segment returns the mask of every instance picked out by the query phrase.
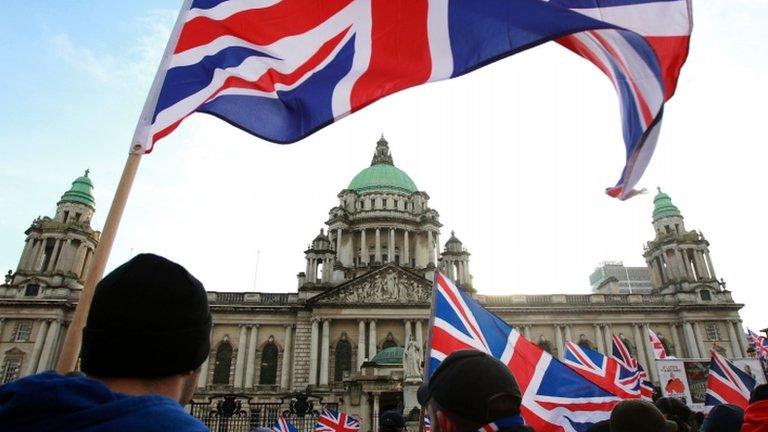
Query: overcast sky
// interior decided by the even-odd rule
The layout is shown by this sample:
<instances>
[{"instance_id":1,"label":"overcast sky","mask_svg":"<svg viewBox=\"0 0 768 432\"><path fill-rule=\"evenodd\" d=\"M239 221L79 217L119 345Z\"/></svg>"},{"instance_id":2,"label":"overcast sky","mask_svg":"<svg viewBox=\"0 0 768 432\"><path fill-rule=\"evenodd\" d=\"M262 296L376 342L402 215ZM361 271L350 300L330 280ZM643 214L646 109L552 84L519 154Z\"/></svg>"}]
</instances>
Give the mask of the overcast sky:
<instances>
[{"instance_id":1,"label":"overcast sky","mask_svg":"<svg viewBox=\"0 0 768 432\"><path fill-rule=\"evenodd\" d=\"M389 141L396 165L407 172L441 215L443 243L453 229L472 254L470 267L477 288L484 294L589 293L588 275L603 260L619 260L628 265L643 265L643 245L653 238L651 211L656 185L668 193L684 215L687 228L701 230L709 241L716 275L724 278L736 301L746 303L741 316L752 329L768 327L760 307L768 301L764 271L768 254L766 187L766 116L768 52L765 47L768 0L707 0L694 3L694 29L690 55L676 95L666 106L664 124L655 156L639 185L653 191L621 203L602 194L618 178L624 159L616 95L611 84L594 66L555 44L545 44L461 78L408 90L387 98L298 143L284 147L257 139L206 115L194 115L143 159L107 270L141 252L157 252L183 264L211 290L288 292L296 290L296 273L304 270L303 250L322 227L341 190L369 163L380 133ZM3 163L0 176L0 269L15 269L23 246L24 231L37 215L53 215L56 202L76 177L89 167L96 189L97 211L93 226L101 227L126 156L133 130L180 1L54 2L11 0L0 17L0 39L13 67L0 70L0 145Z\"/></svg>"}]
</instances>

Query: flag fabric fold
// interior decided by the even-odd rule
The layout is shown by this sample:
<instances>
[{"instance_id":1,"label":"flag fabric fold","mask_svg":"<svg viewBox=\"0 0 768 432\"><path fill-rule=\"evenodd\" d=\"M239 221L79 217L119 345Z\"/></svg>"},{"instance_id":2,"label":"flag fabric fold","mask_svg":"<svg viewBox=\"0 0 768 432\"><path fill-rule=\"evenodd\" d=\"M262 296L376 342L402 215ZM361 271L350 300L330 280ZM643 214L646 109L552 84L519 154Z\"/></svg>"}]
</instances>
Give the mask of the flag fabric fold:
<instances>
[{"instance_id":1,"label":"flag fabric fold","mask_svg":"<svg viewBox=\"0 0 768 432\"><path fill-rule=\"evenodd\" d=\"M707 380L707 385L705 401L705 407L710 408L713 406L721 404L732 404L741 407L743 410L747 408L750 395L756 384L755 380L721 355L715 351L711 351L711 358Z\"/></svg>"},{"instance_id":2,"label":"flag fabric fold","mask_svg":"<svg viewBox=\"0 0 768 432\"><path fill-rule=\"evenodd\" d=\"M458 77L509 55L555 40L596 65L611 81L619 97L626 161L618 183L606 192L622 199L631 196L657 142L665 100L674 92L680 68L685 59L690 28L689 0L517 0L513 2L506 0L323 0L270 0L251 2L236 0L186 0L140 121L132 151L148 152L193 112L209 113L263 139L279 143L292 143L390 94L424 83Z\"/></svg>"},{"instance_id":3,"label":"flag fabric fold","mask_svg":"<svg viewBox=\"0 0 768 432\"><path fill-rule=\"evenodd\" d=\"M360 422L356 419L343 412L335 410L324 409L322 413L318 418L317 422L314 428L314 432L358 432L360 428Z\"/></svg>"},{"instance_id":4,"label":"flag fabric fold","mask_svg":"<svg viewBox=\"0 0 768 432\"><path fill-rule=\"evenodd\" d=\"M441 273L435 273L435 280L427 364L425 375L427 381L445 357L454 351L467 349L482 351L494 356L507 365L517 381L523 394L521 412L526 422L539 432L556 431L584 431L596 422L607 419L612 409L622 398L591 382L522 336L503 321L477 303Z\"/></svg>"},{"instance_id":5,"label":"flag fabric fold","mask_svg":"<svg viewBox=\"0 0 768 432\"><path fill-rule=\"evenodd\" d=\"M647 373L632 354L628 346L624 343L619 335L613 334L611 336L612 343L611 356L622 365L621 366L632 372L639 385L640 392L642 399L651 400L653 396L653 388L652 384L649 380Z\"/></svg>"},{"instance_id":6,"label":"flag fabric fold","mask_svg":"<svg viewBox=\"0 0 768 432\"><path fill-rule=\"evenodd\" d=\"M655 359L663 359L667 358L667 354L663 344L659 338L654 331L649 328L648 333L649 338L653 351Z\"/></svg>"},{"instance_id":7,"label":"flag fabric fold","mask_svg":"<svg viewBox=\"0 0 768 432\"><path fill-rule=\"evenodd\" d=\"M629 370L615 358L606 356L596 351L568 341L566 347L563 362L570 367L580 375L597 385L624 399L638 399L643 397L640 377L636 370Z\"/></svg>"}]
</instances>

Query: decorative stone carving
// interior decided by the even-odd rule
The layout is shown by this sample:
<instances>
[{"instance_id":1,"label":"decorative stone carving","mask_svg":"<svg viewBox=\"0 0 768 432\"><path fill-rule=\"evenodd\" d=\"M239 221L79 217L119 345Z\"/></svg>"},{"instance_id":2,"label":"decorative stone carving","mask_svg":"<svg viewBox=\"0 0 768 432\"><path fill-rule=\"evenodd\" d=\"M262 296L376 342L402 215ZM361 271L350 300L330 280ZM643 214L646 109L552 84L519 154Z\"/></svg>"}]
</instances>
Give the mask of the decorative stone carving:
<instances>
[{"instance_id":1,"label":"decorative stone carving","mask_svg":"<svg viewBox=\"0 0 768 432\"><path fill-rule=\"evenodd\" d=\"M341 289L318 298L318 303L368 304L380 304L384 303L407 304L419 303L424 304L429 303L431 296L431 289L425 281L421 281L393 268L387 271L379 273L367 279L349 285Z\"/></svg>"},{"instance_id":2,"label":"decorative stone carving","mask_svg":"<svg viewBox=\"0 0 768 432\"><path fill-rule=\"evenodd\" d=\"M412 334L403 353L403 359L404 375L406 379L412 379L416 378L420 379L422 376L422 369L421 365L422 361L421 349Z\"/></svg>"}]
</instances>

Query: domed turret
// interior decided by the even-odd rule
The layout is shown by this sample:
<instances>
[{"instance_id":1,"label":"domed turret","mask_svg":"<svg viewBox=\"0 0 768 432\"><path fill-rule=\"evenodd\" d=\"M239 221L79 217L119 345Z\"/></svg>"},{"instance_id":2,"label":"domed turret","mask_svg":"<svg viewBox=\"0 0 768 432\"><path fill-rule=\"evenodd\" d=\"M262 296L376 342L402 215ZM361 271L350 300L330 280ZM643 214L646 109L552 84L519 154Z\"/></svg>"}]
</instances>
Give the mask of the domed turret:
<instances>
[{"instance_id":1,"label":"domed turret","mask_svg":"<svg viewBox=\"0 0 768 432\"><path fill-rule=\"evenodd\" d=\"M382 136L377 143L376 150L370 167L365 169L355 176L347 188L356 192L389 191L411 194L417 192L417 187L411 178L403 171L394 166L393 160L389 148L388 143Z\"/></svg>"},{"instance_id":2,"label":"domed turret","mask_svg":"<svg viewBox=\"0 0 768 432\"><path fill-rule=\"evenodd\" d=\"M470 254L464 247L461 241L455 236L455 232L452 231L450 237L446 243L444 250L440 256L440 266L443 272L457 284L460 288L473 293L472 282L472 277L469 268L469 258Z\"/></svg>"},{"instance_id":3,"label":"domed turret","mask_svg":"<svg viewBox=\"0 0 768 432\"><path fill-rule=\"evenodd\" d=\"M658 187L658 193L654 199L653 222L657 221L660 219L670 217L678 217L683 218L679 210L672 202L671 198Z\"/></svg>"},{"instance_id":4,"label":"domed turret","mask_svg":"<svg viewBox=\"0 0 768 432\"><path fill-rule=\"evenodd\" d=\"M402 365L403 361L404 348L397 346L383 349L376 354L371 361L377 365Z\"/></svg>"},{"instance_id":5,"label":"domed turret","mask_svg":"<svg viewBox=\"0 0 768 432\"><path fill-rule=\"evenodd\" d=\"M93 196L93 184L88 176L90 170L86 170L84 175L74 180L70 189L63 194L58 204L66 202L79 203L87 206L95 210L95 200Z\"/></svg>"}]
</instances>

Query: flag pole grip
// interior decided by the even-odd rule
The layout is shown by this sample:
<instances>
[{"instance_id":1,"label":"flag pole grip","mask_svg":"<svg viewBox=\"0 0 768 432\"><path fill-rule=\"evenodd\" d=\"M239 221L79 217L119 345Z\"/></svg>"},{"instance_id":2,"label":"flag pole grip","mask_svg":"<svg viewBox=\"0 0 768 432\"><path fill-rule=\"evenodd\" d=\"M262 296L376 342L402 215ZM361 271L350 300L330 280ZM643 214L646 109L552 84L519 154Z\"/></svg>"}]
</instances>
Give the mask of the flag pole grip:
<instances>
[{"instance_id":1,"label":"flag pole grip","mask_svg":"<svg viewBox=\"0 0 768 432\"><path fill-rule=\"evenodd\" d=\"M62 374L75 370L77 365L82 339L82 334L97 282L102 278L134 179L136 175L142 155L142 153L130 153L124 168L119 182L97 246L92 264L87 276L73 317L68 329L56 367L57 371Z\"/></svg>"}]
</instances>

